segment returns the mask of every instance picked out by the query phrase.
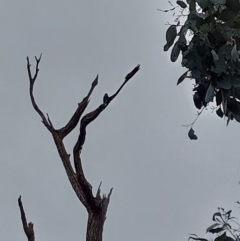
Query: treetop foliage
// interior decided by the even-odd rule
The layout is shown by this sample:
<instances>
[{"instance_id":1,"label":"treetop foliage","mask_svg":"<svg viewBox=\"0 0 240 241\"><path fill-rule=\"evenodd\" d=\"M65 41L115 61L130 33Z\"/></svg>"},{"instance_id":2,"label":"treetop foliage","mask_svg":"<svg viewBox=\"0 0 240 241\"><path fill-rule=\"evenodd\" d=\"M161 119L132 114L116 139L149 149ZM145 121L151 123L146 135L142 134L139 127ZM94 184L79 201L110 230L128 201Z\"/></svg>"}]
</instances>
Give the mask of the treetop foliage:
<instances>
[{"instance_id":1,"label":"treetop foliage","mask_svg":"<svg viewBox=\"0 0 240 241\"><path fill-rule=\"evenodd\" d=\"M227 119L227 124L234 119L240 123L240 29L240 4L239 0L187 0L185 1L177 1L176 6L169 10L165 10L164 12L177 9L180 11L180 15L175 15L175 24L170 25L166 32L166 39L167 43L164 47L164 51L168 51L172 47L170 58L172 62L176 62L181 52L182 58L181 65L188 69L178 79L177 84L183 82L187 77L195 80L193 99L195 105L197 109L205 108L209 102L216 102L216 114L221 118L225 116ZM181 25L181 17L186 21Z\"/></svg>"}]
</instances>

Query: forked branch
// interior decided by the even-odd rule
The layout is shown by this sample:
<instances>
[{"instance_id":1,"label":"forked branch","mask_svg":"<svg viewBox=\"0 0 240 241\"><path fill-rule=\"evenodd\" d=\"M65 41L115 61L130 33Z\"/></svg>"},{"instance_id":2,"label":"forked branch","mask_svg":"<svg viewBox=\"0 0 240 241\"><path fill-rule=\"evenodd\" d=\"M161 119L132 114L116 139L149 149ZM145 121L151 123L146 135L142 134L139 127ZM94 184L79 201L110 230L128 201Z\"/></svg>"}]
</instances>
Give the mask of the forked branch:
<instances>
[{"instance_id":1,"label":"forked branch","mask_svg":"<svg viewBox=\"0 0 240 241\"><path fill-rule=\"evenodd\" d=\"M39 65L41 58L41 54L39 58L35 57L36 63L36 68L34 76L32 78L29 59L27 56L27 67L30 84L30 96L33 107L40 116L44 125L51 132L59 154L68 177L73 189L81 202L84 205L88 212L87 241L102 241L102 232L104 223L106 216L107 209L112 191L112 188L107 196L100 194L100 185L95 196L93 194L91 185L86 178L82 166L80 154L86 138L86 129L88 125L97 118L100 114L119 93L124 86L140 69L140 65L137 65L130 73L126 75L125 80L116 92L112 96L104 95L103 102L101 105L91 112L87 114L81 119L82 115L89 103L91 94L98 83L98 75L94 80L88 93L78 105L76 110L66 125L59 129L55 129L47 114L47 119L36 103L33 94L33 89L39 70ZM63 141L64 137L68 135L77 125L80 121L80 127L78 139L73 149L73 159L75 170L73 168L71 164L70 157L65 148Z\"/></svg>"},{"instance_id":2,"label":"forked branch","mask_svg":"<svg viewBox=\"0 0 240 241\"><path fill-rule=\"evenodd\" d=\"M42 120L43 123L50 132L52 129L51 125L48 122L46 118L42 112L39 108L35 101L33 94L33 90L34 84L38 75L39 69L39 65L41 58L42 55L41 54L39 58L38 59L35 55L36 64L36 68L35 73L33 78L32 76L31 71L31 67L28 56L27 59L27 67L28 75L30 83L30 96L32 104L35 110L40 116L42 119Z\"/></svg>"}]
</instances>

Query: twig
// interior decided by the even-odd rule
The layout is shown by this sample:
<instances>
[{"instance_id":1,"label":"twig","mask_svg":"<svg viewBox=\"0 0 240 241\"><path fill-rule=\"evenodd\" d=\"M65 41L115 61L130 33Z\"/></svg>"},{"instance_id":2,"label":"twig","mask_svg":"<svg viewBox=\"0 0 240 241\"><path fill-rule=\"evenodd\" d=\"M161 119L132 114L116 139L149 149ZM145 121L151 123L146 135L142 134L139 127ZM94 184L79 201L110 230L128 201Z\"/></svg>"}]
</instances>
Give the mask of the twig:
<instances>
[{"instance_id":1,"label":"twig","mask_svg":"<svg viewBox=\"0 0 240 241\"><path fill-rule=\"evenodd\" d=\"M30 96L33 107L40 116L42 119L43 124L44 124L49 131L52 131L52 128L50 124L47 120L43 113L39 108L35 101L33 94L33 90L34 84L38 75L39 69L39 64L41 59L42 53L38 59L35 55L36 64L36 68L35 72L34 77L32 77L31 68L30 70L31 65L30 64L29 57L27 57L27 67L28 75L30 83L30 88L29 93L30 91Z\"/></svg>"},{"instance_id":2,"label":"twig","mask_svg":"<svg viewBox=\"0 0 240 241\"><path fill-rule=\"evenodd\" d=\"M193 127L193 126L199 117L202 113L205 108L201 108L203 109L201 111L197 113L197 117L195 119L191 124L183 125L181 126L185 127L189 127L189 126Z\"/></svg>"},{"instance_id":3,"label":"twig","mask_svg":"<svg viewBox=\"0 0 240 241\"><path fill-rule=\"evenodd\" d=\"M34 224L31 222L27 223L27 221L24 210L23 205L21 199L21 195L18 199L18 203L20 210L22 223L24 231L28 239L28 241L35 241L34 228Z\"/></svg>"}]
</instances>

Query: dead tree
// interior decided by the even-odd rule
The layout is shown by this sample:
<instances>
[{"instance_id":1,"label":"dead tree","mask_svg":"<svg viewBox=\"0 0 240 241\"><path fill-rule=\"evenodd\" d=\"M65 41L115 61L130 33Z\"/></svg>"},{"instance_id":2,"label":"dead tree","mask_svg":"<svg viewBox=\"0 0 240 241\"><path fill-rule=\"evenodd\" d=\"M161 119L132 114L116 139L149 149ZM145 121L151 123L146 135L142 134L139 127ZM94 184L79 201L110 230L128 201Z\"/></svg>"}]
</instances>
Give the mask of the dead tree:
<instances>
[{"instance_id":1,"label":"dead tree","mask_svg":"<svg viewBox=\"0 0 240 241\"><path fill-rule=\"evenodd\" d=\"M85 207L88 213L88 217L86 237L86 241L102 241L103 228L106 217L107 210L112 190L112 188L108 195L101 195L100 184L97 191L96 195L93 194L91 185L86 178L82 166L81 157L81 153L86 137L86 129L88 125L97 118L100 114L119 93L124 86L140 69L140 65L137 65L130 73L126 75L125 80L119 88L113 95L109 96L106 93L103 98L103 103L99 105L96 109L82 116L89 103L91 94L98 83L98 75L94 80L88 93L78 105L77 109L66 125L59 129L55 129L48 115L46 117L36 103L33 93L33 88L39 72L39 65L41 58L41 54L39 58L35 57L36 65L35 74L32 76L30 62L27 56L27 68L30 85L30 96L33 107L42 119L42 122L52 135L54 141L63 165L67 174L70 183L75 193L80 201ZM64 145L63 140L78 124L79 122L79 135L75 145L73 148L73 158L72 162L74 166L72 166L70 156L67 152ZM23 226L25 233L29 241L35 241L33 223L27 223L22 203L21 196L18 200Z\"/></svg>"}]
</instances>

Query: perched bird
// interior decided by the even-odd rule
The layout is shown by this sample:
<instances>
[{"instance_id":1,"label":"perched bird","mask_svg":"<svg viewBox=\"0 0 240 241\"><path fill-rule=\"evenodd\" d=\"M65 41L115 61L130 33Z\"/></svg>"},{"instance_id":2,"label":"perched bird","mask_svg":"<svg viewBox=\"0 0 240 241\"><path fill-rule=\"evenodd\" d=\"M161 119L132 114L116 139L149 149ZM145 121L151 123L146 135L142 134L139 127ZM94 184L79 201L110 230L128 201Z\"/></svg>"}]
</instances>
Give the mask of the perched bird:
<instances>
[{"instance_id":1,"label":"perched bird","mask_svg":"<svg viewBox=\"0 0 240 241\"><path fill-rule=\"evenodd\" d=\"M103 98L103 104L106 104L107 100L108 102L109 97L107 93L106 92Z\"/></svg>"}]
</instances>

